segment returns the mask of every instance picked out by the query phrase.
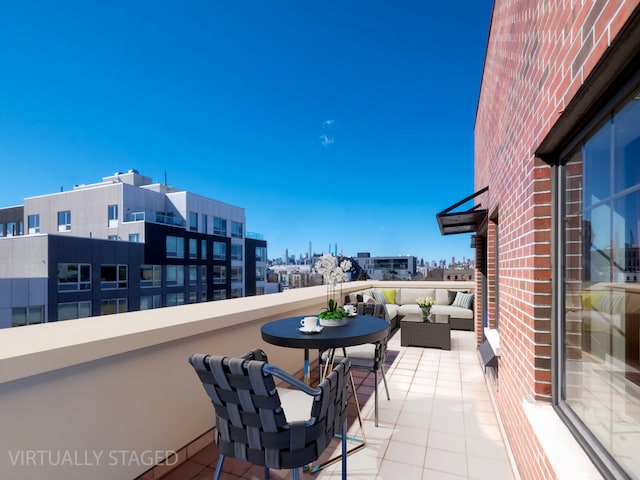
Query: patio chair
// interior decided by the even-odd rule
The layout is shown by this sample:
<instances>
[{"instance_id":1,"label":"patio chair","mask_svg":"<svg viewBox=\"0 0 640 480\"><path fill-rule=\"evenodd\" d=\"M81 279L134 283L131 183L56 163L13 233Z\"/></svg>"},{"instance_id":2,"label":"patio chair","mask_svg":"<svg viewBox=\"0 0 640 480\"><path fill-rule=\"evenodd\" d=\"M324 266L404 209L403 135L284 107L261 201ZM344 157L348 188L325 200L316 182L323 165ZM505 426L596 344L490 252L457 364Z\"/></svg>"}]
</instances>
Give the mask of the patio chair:
<instances>
[{"instance_id":1,"label":"patio chair","mask_svg":"<svg viewBox=\"0 0 640 480\"><path fill-rule=\"evenodd\" d=\"M378 401L378 371L380 371L383 381L387 398L390 401L390 397L384 369L384 363L387 357L387 347L388 337L383 340L374 344L366 344L348 347L344 349L339 348L334 350L334 362L340 361L344 358L343 349L351 363L351 368L364 370L373 372L374 376L374 422L376 427L378 427L378 418L379 414ZM369 315L384 318L384 314L381 304L373 304L357 303L358 315ZM325 351L321 353L322 362L326 363L329 358L329 351Z\"/></svg>"},{"instance_id":2,"label":"patio chair","mask_svg":"<svg viewBox=\"0 0 640 480\"><path fill-rule=\"evenodd\" d=\"M299 478L299 468L317 460L330 443L334 435L340 434L342 438L342 478L346 479L346 449L347 387L350 364L343 360L316 388L310 387L284 371L268 363L266 354L259 348L237 358L214 355L194 354L189 359L212 402L216 413L216 440L220 454L214 478L219 479L225 457L234 457L265 468L265 478L269 477L269 469L293 469L294 480ZM274 376L295 389L275 388Z\"/></svg>"}]
</instances>

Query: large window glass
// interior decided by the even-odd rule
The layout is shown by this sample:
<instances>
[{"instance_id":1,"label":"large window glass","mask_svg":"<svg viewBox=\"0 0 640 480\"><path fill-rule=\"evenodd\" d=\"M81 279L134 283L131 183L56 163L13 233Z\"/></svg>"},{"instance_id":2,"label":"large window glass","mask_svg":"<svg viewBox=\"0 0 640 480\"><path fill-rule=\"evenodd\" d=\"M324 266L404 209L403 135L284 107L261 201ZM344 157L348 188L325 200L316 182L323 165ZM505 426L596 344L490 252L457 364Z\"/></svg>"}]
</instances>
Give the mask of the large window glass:
<instances>
[{"instance_id":1,"label":"large window glass","mask_svg":"<svg viewBox=\"0 0 640 480\"><path fill-rule=\"evenodd\" d=\"M12 308L12 327L44 323L44 306L31 306L27 307L18 307Z\"/></svg>"},{"instance_id":2,"label":"large window glass","mask_svg":"<svg viewBox=\"0 0 640 480\"><path fill-rule=\"evenodd\" d=\"M563 322L564 342L562 351L561 394L560 403L571 411L595 438L597 444L627 472L640 472L640 458L637 454L637 440L640 436L640 277L638 260L640 244L640 91L633 97L565 158L562 170L563 196Z\"/></svg>"},{"instance_id":3,"label":"large window glass","mask_svg":"<svg viewBox=\"0 0 640 480\"><path fill-rule=\"evenodd\" d=\"M190 213L189 211L189 230L192 231L197 232L198 230L198 213L196 212L191 211Z\"/></svg>"},{"instance_id":4,"label":"large window glass","mask_svg":"<svg viewBox=\"0 0 640 480\"><path fill-rule=\"evenodd\" d=\"M184 266L180 265L167 265L166 268L166 286L184 286Z\"/></svg>"},{"instance_id":5,"label":"large window glass","mask_svg":"<svg viewBox=\"0 0 640 480\"><path fill-rule=\"evenodd\" d=\"M242 260L243 258L243 246L240 244L231 244L231 258L234 260Z\"/></svg>"},{"instance_id":6,"label":"large window glass","mask_svg":"<svg viewBox=\"0 0 640 480\"><path fill-rule=\"evenodd\" d=\"M166 256L169 258L184 258L184 238L180 237L170 236L166 236Z\"/></svg>"},{"instance_id":7,"label":"large window glass","mask_svg":"<svg viewBox=\"0 0 640 480\"><path fill-rule=\"evenodd\" d=\"M193 239L189 239L189 258L192 259L197 259L198 257L198 241L199 240L191 238Z\"/></svg>"},{"instance_id":8,"label":"large window glass","mask_svg":"<svg viewBox=\"0 0 640 480\"><path fill-rule=\"evenodd\" d=\"M213 265L213 283L216 284L221 284L226 283L227 279L227 273L226 266Z\"/></svg>"},{"instance_id":9,"label":"large window glass","mask_svg":"<svg viewBox=\"0 0 640 480\"><path fill-rule=\"evenodd\" d=\"M117 203L112 205L108 205L108 227L110 228L114 228L118 226L118 207Z\"/></svg>"},{"instance_id":10,"label":"large window glass","mask_svg":"<svg viewBox=\"0 0 640 480\"><path fill-rule=\"evenodd\" d=\"M231 236L237 238L243 238L243 224L239 222L232 221L231 224Z\"/></svg>"},{"instance_id":11,"label":"large window glass","mask_svg":"<svg viewBox=\"0 0 640 480\"><path fill-rule=\"evenodd\" d=\"M214 217L214 234L217 235L226 236L227 234L227 220L219 217Z\"/></svg>"},{"instance_id":12,"label":"large window glass","mask_svg":"<svg viewBox=\"0 0 640 480\"><path fill-rule=\"evenodd\" d=\"M218 242L214 241L213 244L213 259L216 260L226 260L226 243L224 242Z\"/></svg>"},{"instance_id":13,"label":"large window glass","mask_svg":"<svg viewBox=\"0 0 640 480\"><path fill-rule=\"evenodd\" d=\"M58 321L68 320L88 317L91 316L91 301L84 301L82 302L76 302L62 303L58 304Z\"/></svg>"},{"instance_id":14,"label":"large window glass","mask_svg":"<svg viewBox=\"0 0 640 480\"><path fill-rule=\"evenodd\" d=\"M128 311L128 302L127 298L118 298L114 299L109 299L101 300L101 309L100 311L101 315L107 315L119 313L123 313Z\"/></svg>"},{"instance_id":15,"label":"large window glass","mask_svg":"<svg viewBox=\"0 0 640 480\"><path fill-rule=\"evenodd\" d=\"M140 287L142 288L161 287L162 278L161 267L160 265L141 265L140 270Z\"/></svg>"},{"instance_id":16,"label":"large window glass","mask_svg":"<svg viewBox=\"0 0 640 480\"><path fill-rule=\"evenodd\" d=\"M91 264L76 264L60 263L58 266L58 292L68 291L91 290Z\"/></svg>"},{"instance_id":17,"label":"large window glass","mask_svg":"<svg viewBox=\"0 0 640 480\"><path fill-rule=\"evenodd\" d=\"M62 211L58 212L58 231L60 232L67 231L71 230L71 211L67 210L68 211Z\"/></svg>"},{"instance_id":18,"label":"large window glass","mask_svg":"<svg viewBox=\"0 0 640 480\"><path fill-rule=\"evenodd\" d=\"M101 289L105 290L112 289L117 289L128 288L128 265L101 265Z\"/></svg>"},{"instance_id":19,"label":"large window glass","mask_svg":"<svg viewBox=\"0 0 640 480\"><path fill-rule=\"evenodd\" d=\"M28 233L31 234L40 233L40 218L39 214L34 214L36 215L29 215L28 218Z\"/></svg>"}]
</instances>

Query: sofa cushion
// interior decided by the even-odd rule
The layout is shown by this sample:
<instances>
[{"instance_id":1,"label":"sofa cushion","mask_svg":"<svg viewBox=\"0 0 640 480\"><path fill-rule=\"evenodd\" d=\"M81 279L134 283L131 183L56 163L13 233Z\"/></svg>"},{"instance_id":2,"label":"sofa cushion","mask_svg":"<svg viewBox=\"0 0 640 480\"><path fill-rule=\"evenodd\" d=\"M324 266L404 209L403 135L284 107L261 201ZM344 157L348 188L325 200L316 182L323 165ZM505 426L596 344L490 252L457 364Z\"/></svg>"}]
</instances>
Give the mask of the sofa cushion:
<instances>
[{"instance_id":1,"label":"sofa cushion","mask_svg":"<svg viewBox=\"0 0 640 480\"><path fill-rule=\"evenodd\" d=\"M464 293L459 291L456 295L455 299L451 306L464 308L471 309L473 301L473 294Z\"/></svg>"},{"instance_id":2,"label":"sofa cushion","mask_svg":"<svg viewBox=\"0 0 640 480\"><path fill-rule=\"evenodd\" d=\"M400 288L399 291L399 295L396 295L396 303L401 304L399 305L415 304L417 299L420 297L429 297L435 300L435 289L431 288Z\"/></svg>"},{"instance_id":3,"label":"sofa cushion","mask_svg":"<svg viewBox=\"0 0 640 480\"><path fill-rule=\"evenodd\" d=\"M372 295L376 302L377 303L385 304L387 303L386 298L384 294L381 289L372 289Z\"/></svg>"},{"instance_id":4,"label":"sofa cushion","mask_svg":"<svg viewBox=\"0 0 640 480\"><path fill-rule=\"evenodd\" d=\"M450 303L448 297L448 295L447 290L443 289L435 289L435 304L444 305L449 305Z\"/></svg>"},{"instance_id":5,"label":"sofa cushion","mask_svg":"<svg viewBox=\"0 0 640 480\"><path fill-rule=\"evenodd\" d=\"M448 298L448 305L452 305L455 300L455 298L458 292L467 293L471 293L467 290L447 290Z\"/></svg>"},{"instance_id":6,"label":"sofa cushion","mask_svg":"<svg viewBox=\"0 0 640 480\"><path fill-rule=\"evenodd\" d=\"M414 303L413 304L409 303L411 304L404 304L399 306L397 310L398 315L404 317L411 314L416 314L420 315L421 314L421 310L419 306L418 305Z\"/></svg>"},{"instance_id":7,"label":"sofa cushion","mask_svg":"<svg viewBox=\"0 0 640 480\"><path fill-rule=\"evenodd\" d=\"M439 315L445 314L453 318L474 319L474 314L473 310L465 308L451 306L449 305L434 305L431 310L432 314Z\"/></svg>"},{"instance_id":8,"label":"sofa cushion","mask_svg":"<svg viewBox=\"0 0 640 480\"><path fill-rule=\"evenodd\" d=\"M395 304L385 304L384 306L386 314L386 320L390 321L394 319L398 314L399 306Z\"/></svg>"},{"instance_id":9,"label":"sofa cushion","mask_svg":"<svg viewBox=\"0 0 640 480\"><path fill-rule=\"evenodd\" d=\"M391 304L396 304L396 289L382 289L382 292L385 297L386 301L386 303Z\"/></svg>"}]
</instances>

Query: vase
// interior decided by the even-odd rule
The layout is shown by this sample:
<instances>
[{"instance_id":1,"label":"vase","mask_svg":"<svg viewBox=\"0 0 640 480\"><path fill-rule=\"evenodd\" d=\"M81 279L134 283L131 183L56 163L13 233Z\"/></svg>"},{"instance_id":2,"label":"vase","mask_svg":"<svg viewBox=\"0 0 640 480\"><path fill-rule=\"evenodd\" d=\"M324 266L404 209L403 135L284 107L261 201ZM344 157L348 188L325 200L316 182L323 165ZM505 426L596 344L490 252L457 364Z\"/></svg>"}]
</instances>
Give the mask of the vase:
<instances>
[{"instance_id":1,"label":"vase","mask_svg":"<svg viewBox=\"0 0 640 480\"><path fill-rule=\"evenodd\" d=\"M319 322L321 326L333 327L338 326L342 326L347 325L348 321L348 317L344 317L340 319L325 319L319 318Z\"/></svg>"},{"instance_id":2,"label":"vase","mask_svg":"<svg viewBox=\"0 0 640 480\"><path fill-rule=\"evenodd\" d=\"M422 308L422 315L423 321L431 321L431 315L430 308L428 309L426 308Z\"/></svg>"}]
</instances>

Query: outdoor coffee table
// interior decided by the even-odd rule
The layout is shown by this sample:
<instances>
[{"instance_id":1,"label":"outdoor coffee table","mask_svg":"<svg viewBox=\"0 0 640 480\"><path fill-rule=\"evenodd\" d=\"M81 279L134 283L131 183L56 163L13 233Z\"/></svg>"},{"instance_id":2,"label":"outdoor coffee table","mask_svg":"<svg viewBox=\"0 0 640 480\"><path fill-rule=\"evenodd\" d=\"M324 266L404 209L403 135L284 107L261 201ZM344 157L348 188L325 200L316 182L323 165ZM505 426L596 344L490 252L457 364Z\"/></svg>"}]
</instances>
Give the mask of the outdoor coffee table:
<instances>
[{"instance_id":1,"label":"outdoor coffee table","mask_svg":"<svg viewBox=\"0 0 640 480\"><path fill-rule=\"evenodd\" d=\"M409 314L402 318L400 323L401 333L401 346L415 346L435 348L441 348L446 350L450 350L451 340L450 334L451 328L449 315L433 315L433 322L424 321L421 314Z\"/></svg>"}]
</instances>

